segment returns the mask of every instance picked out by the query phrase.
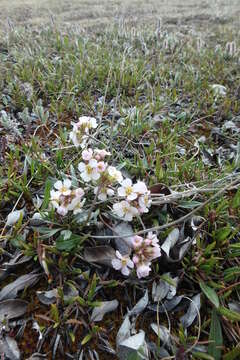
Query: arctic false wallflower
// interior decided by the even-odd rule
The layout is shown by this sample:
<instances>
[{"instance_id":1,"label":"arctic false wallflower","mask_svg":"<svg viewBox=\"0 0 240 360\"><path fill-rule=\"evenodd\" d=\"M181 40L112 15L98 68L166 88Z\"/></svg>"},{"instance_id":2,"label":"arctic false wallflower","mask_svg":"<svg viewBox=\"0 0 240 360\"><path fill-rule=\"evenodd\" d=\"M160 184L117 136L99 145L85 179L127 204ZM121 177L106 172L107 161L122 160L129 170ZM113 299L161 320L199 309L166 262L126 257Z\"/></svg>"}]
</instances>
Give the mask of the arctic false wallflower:
<instances>
[{"instance_id":1,"label":"arctic false wallflower","mask_svg":"<svg viewBox=\"0 0 240 360\"><path fill-rule=\"evenodd\" d=\"M59 180L54 184L55 189L57 189L60 195L64 195L65 196L70 195L71 191L70 189L71 185L72 185L70 180L69 179L65 179L63 182Z\"/></svg>"},{"instance_id":2,"label":"arctic false wallflower","mask_svg":"<svg viewBox=\"0 0 240 360\"><path fill-rule=\"evenodd\" d=\"M82 128L85 132L86 133L88 133L90 129L94 129L97 128L97 122L95 118L86 116L82 116L81 118L80 116L78 123L76 124L78 128Z\"/></svg>"},{"instance_id":3,"label":"arctic false wallflower","mask_svg":"<svg viewBox=\"0 0 240 360\"><path fill-rule=\"evenodd\" d=\"M126 179L125 179L121 182L121 186L118 190L118 195L125 198L130 201L135 200L138 196L138 195L134 190L134 186L132 186L132 180L128 178Z\"/></svg>"},{"instance_id":4,"label":"arctic false wallflower","mask_svg":"<svg viewBox=\"0 0 240 360\"><path fill-rule=\"evenodd\" d=\"M125 256L121 255L119 251L116 251L116 259L113 259L112 261L112 265L115 270L121 270L121 273L126 276L127 276L130 274L130 270L134 268L134 264L132 260L128 257L130 256Z\"/></svg>"},{"instance_id":5,"label":"arctic false wallflower","mask_svg":"<svg viewBox=\"0 0 240 360\"><path fill-rule=\"evenodd\" d=\"M105 187L101 187L99 191L99 189L100 188L96 187L95 186L94 191L95 196L98 192L98 194L97 198L102 201L103 201L107 200L107 197L110 197L114 195L114 190L110 188Z\"/></svg>"},{"instance_id":6,"label":"arctic false wallflower","mask_svg":"<svg viewBox=\"0 0 240 360\"><path fill-rule=\"evenodd\" d=\"M141 247L141 246L143 242L143 237L136 235L132 238L132 244L134 249Z\"/></svg>"},{"instance_id":7,"label":"arctic false wallflower","mask_svg":"<svg viewBox=\"0 0 240 360\"><path fill-rule=\"evenodd\" d=\"M138 278L141 279L139 278L147 277L149 274L151 270L151 263L149 262L143 262L138 265L136 270Z\"/></svg>"},{"instance_id":8,"label":"arctic false wallflower","mask_svg":"<svg viewBox=\"0 0 240 360\"><path fill-rule=\"evenodd\" d=\"M78 188L74 190L74 192L73 197L71 201L67 207L68 211L73 211L74 216L75 215L81 212L82 212L82 208L85 202L85 198L83 201L82 198L84 195L84 191L82 188Z\"/></svg>"},{"instance_id":9,"label":"arctic false wallflower","mask_svg":"<svg viewBox=\"0 0 240 360\"><path fill-rule=\"evenodd\" d=\"M151 205L151 200L148 193L147 193L144 195L140 196L138 200L139 206L139 212L141 213L145 213L149 212L149 208Z\"/></svg>"},{"instance_id":10,"label":"arctic false wallflower","mask_svg":"<svg viewBox=\"0 0 240 360\"><path fill-rule=\"evenodd\" d=\"M100 160L97 164L97 168L98 172L102 173L103 172L104 172L107 166L107 164L105 162L101 161Z\"/></svg>"},{"instance_id":11,"label":"arctic false wallflower","mask_svg":"<svg viewBox=\"0 0 240 360\"><path fill-rule=\"evenodd\" d=\"M70 132L69 137L70 139L76 147L81 146L81 148L83 148L87 145L86 144L88 137L83 130L79 129L77 125L78 124L72 123L73 127L73 130Z\"/></svg>"},{"instance_id":12,"label":"arctic false wallflower","mask_svg":"<svg viewBox=\"0 0 240 360\"><path fill-rule=\"evenodd\" d=\"M82 116L77 123L72 123L74 129L70 132L70 136L69 134L71 140L75 146L81 146L83 149L86 145L86 143L90 129L94 129L97 127L97 123L96 119L92 117Z\"/></svg>"},{"instance_id":13,"label":"arctic false wallflower","mask_svg":"<svg viewBox=\"0 0 240 360\"><path fill-rule=\"evenodd\" d=\"M159 246L159 238L158 240L157 235L152 232L149 232L147 235L146 239L144 240L145 244L155 246Z\"/></svg>"},{"instance_id":14,"label":"arctic false wallflower","mask_svg":"<svg viewBox=\"0 0 240 360\"><path fill-rule=\"evenodd\" d=\"M85 161L90 161L92 159L93 155L93 151L90 147L89 149L86 149L82 151L82 159Z\"/></svg>"},{"instance_id":15,"label":"arctic false wallflower","mask_svg":"<svg viewBox=\"0 0 240 360\"><path fill-rule=\"evenodd\" d=\"M111 166L109 166L107 170L110 177L111 182L117 182L121 183L121 182L123 179L121 172L116 169L115 167Z\"/></svg>"},{"instance_id":16,"label":"arctic false wallflower","mask_svg":"<svg viewBox=\"0 0 240 360\"><path fill-rule=\"evenodd\" d=\"M68 212L68 210L66 206L62 205L57 208L57 213L62 216L65 216Z\"/></svg>"},{"instance_id":17,"label":"arctic false wallflower","mask_svg":"<svg viewBox=\"0 0 240 360\"><path fill-rule=\"evenodd\" d=\"M88 164L86 164L82 162L79 163L78 168L81 174L81 178L86 182L95 181L99 179L100 177L97 166L98 164L97 160L93 159L91 159Z\"/></svg>"},{"instance_id":18,"label":"arctic false wallflower","mask_svg":"<svg viewBox=\"0 0 240 360\"><path fill-rule=\"evenodd\" d=\"M143 237L135 235L131 240L132 246L134 252L133 257L133 261L136 267L137 275L139 278L143 277L148 276L150 271L151 271L151 261L161 256L161 251L159 243L159 241L156 234L149 232L144 240L144 238Z\"/></svg>"},{"instance_id":19,"label":"arctic false wallflower","mask_svg":"<svg viewBox=\"0 0 240 360\"><path fill-rule=\"evenodd\" d=\"M138 210L134 207L130 205L130 203L124 200L123 201L116 203L113 206L113 210L115 214L121 218L126 221L132 221L133 217L137 216L138 214Z\"/></svg>"},{"instance_id":20,"label":"arctic false wallflower","mask_svg":"<svg viewBox=\"0 0 240 360\"><path fill-rule=\"evenodd\" d=\"M69 211L73 211L74 216L75 215L82 212L82 209L85 202L85 198L82 202L81 199L82 198L75 197L69 205L68 208Z\"/></svg>"},{"instance_id":21,"label":"arctic false wallflower","mask_svg":"<svg viewBox=\"0 0 240 360\"><path fill-rule=\"evenodd\" d=\"M147 193L149 193L149 189L148 191L146 184L144 182L140 181L137 182L137 183L133 185L133 191L139 195L143 195Z\"/></svg>"},{"instance_id":22,"label":"arctic false wallflower","mask_svg":"<svg viewBox=\"0 0 240 360\"><path fill-rule=\"evenodd\" d=\"M51 190L50 193L50 201L52 205L54 208L58 208L60 201L60 197L61 193L59 191Z\"/></svg>"}]
</instances>

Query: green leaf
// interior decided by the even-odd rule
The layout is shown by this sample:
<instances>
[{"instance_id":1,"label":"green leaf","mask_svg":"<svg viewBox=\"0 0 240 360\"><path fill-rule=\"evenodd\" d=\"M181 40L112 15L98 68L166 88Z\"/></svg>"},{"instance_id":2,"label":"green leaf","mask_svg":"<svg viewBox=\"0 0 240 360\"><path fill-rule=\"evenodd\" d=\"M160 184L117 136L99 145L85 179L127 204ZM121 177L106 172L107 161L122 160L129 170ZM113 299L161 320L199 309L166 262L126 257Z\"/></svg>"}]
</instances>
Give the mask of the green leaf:
<instances>
[{"instance_id":1,"label":"green leaf","mask_svg":"<svg viewBox=\"0 0 240 360\"><path fill-rule=\"evenodd\" d=\"M56 248L60 251L65 251L70 252L80 244L82 243L83 239L84 238L80 236L75 234L71 234L69 238L69 234L68 232L66 237L66 233L61 234L56 241Z\"/></svg>"},{"instance_id":2,"label":"green leaf","mask_svg":"<svg viewBox=\"0 0 240 360\"><path fill-rule=\"evenodd\" d=\"M75 341L75 337L74 333L70 331L69 333L68 333L71 339L72 343L76 342Z\"/></svg>"},{"instance_id":3,"label":"green leaf","mask_svg":"<svg viewBox=\"0 0 240 360\"><path fill-rule=\"evenodd\" d=\"M78 302L80 306L85 306L86 304L85 300L81 297L79 296L78 295L75 299L75 301L77 301Z\"/></svg>"},{"instance_id":4,"label":"green leaf","mask_svg":"<svg viewBox=\"0 0 240 360\"><path fill-rule=\"evenodd\" d=\"M176 281L173 280L169 275L165 274L164 274L159 277L170 285L176 287L177 287L177 285Z\"/></svg>"},{"instance_id":5,"label":"green leaf","mask_svg":"<svg viewBox=\"0 0 240 360\"><path fill-rule=\"evenodd\" d=\"M235 347L233 350L232 350L223 356L223 360L232 360L239 359L240 357L240 346Z\"/></svg>"},{"instance_id":6,"label":"green leaf","mask_svg":"<svg viewBox=\"0 0 240 360\"><path fill-rule=\"evenodd\" d=\"M223 344L223 340L222 333L221 324L220 322L215 307L212 311L211 322L210 332L209 336L209 340L210 342L208 348L208 354L212 356L213 356L214 360L220 360L221 358L221 348Z\"/></svg>"},{"instance_id":7,"label":"green leaf","mask_svg":"<svg viewBox=\"0 0 240 360\"><path fill-rule=\"evenodd\" d=\"M192 209L197 207L201 205L203 203L196 201L182 201L179 203L179 207L187 209Z\"/></svg>"},{"instance_id":8,"label":"green leaf","mask_svg":"<svg viewBox=\"0 0 240 360\"><path fill-rule=\"evenodd\" d=\"M200 285L201 289L206 296L216 308L219 308L219 301L218 296L215 291L215 290L211 288L202 282L200 282Z\"/></svg>"},{"instance_id":9,"label":"green leaf","mask_svg":"<svg viewBox=\"0 0 240 360\"><path fill-rule=\"evenodd\" d=\"M239 208L240 206L240 190L239 188L233 199L232 206L234 209Z\"/></svg>"},{"instance_id":10,"label":"green leaf","mask_svg":"<svg viewBox=\"0 0 240 360\"><path fill-rule=\"evenodd\" d=\"M42 205L41 210L43 210L47 209L49 203L50 197L50 191L52 187L52 182L49 180L47 180L45 186L44 195L44 199Z\"/></svg>"},{"instance_id":11,"label":"green leaf","mask_svg":"<svg viewBox=\"0 0 240 360\"><path fill-rule=\"evenodd\" d=\"M84 337L84 338L81 343L81 345L85 345L92 337L93 335L94 334L90 333L88 334Z\"/></svg>"},{"instance_id":12,"label":"green leaf","mask_svg":"<svg viewBox=\"0 0 240 360\"><path fill-rule=\"evenodd\" d=\"M128 355L127 360L140 360L144 359L142 355L140 354L138 353L140 352L133 352L133 353Z\"/></svg>"},{"instance_id":13,"label":"green leaf","mask_svg":"<svg viewBox=\"0 0 240 360\"><path fill-rule=\"evenodd\" d=\"M36 230L38 232L41 234L44 234L40 237L43 239L47 239L53 236L58 232L62 229L61 228L49 229L51 228L43 227L37 227Z\"/></svg>"},{"instance_id":14,"label":"green leaf","mask_svg":"<svg viewBox=\"0 0 240 360\"><path fill-rule=\"evenodd\" d=\"M57 304L51 304L51 311L50 309L52 319L56 322L54 323L59 323L59 314L58 309L56 305Z\"/></svg>"},{"instance_id":15,"label":"green leaf","mask_svg":"<svg viewBox=\"0 0 240 360\"><path fill-rule=\"evenodd\" d=\"M218 310L220 314L228 318L229 320L234 321L240 321L240 313L230 310L222 306L221 305Z\"/></svg>"},{"instance_id":16,"label":"green leaf","mask_svg":"<svg viewBox=\"0 0 240 360\"><path fill-rule=\"evenodd\" d=\"M213 356L212 358L212 356L202 352L193 352L193 354L194 358L208 360L215 360Z\"/></svg>"},{"instance_id":17,"label":"green leaf","mask_svg":"<svg viewBox=\"0 0 240 360\"><path fill-rule=\"evenodd\" d=\"M217 240L221 242L227 239L230 234L232 231L231 227L227 226L217 230L215 236Z\"/></svg>"},{"instance_id":18,"label":"green leaf","mask_svg":"<svg viewBox=\"0 0 240 360\"><path fill-rule=\"evenodd\" d=\"M95 273L93 276L93 277L90 288L88 294L88 301L92 301L94 297L97 284L97 277Z\"/></svg>"}]
</instances>

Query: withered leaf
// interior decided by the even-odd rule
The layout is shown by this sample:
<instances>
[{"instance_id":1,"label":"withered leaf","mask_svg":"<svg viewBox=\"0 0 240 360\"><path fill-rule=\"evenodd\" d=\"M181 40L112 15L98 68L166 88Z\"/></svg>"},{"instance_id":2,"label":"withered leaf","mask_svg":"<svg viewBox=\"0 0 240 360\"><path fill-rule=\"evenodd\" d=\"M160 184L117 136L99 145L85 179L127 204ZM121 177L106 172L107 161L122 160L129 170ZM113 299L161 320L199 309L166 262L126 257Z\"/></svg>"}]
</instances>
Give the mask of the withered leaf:
<instances>
[{"instance_id":1,"label":"withered leaf","mask_svg":"<svg viewBox=\"0 0 240 360\"><path fill-rule=\"evenodd\" d=\"M91 317L91 321L97 322L102 320L105 314L109 312L113 311L117 308L119 303L118 300L113 300L111 301L105 301L101 302L101 305L94 308Z\"/></svg>"},{"instance_id":2,"label":"withered leaf","mask_svg":"<svg viewBox=\"0 0 240 360\"><path fill-rule=\"evenodd\" d=\"M116 257L115 252L115 251L112 247L108 246L98 246L94 247L86 247L84 251L84 256L85 260L91 263L97 263L105 265L110 266L112 267L112 263L111 265L112 260Z\"/></svg>"},{"instance_id":3,"label":"withered leaf","mask_svg":"<svg viewBox=\"0 0 240 360\"><path fill-rule=\"evenodd\" d=\"M23 289L32 285L36 283L40 278L40 274L32 273L28 273L30 274L23 275L11 283L5 286L0 292L0 301L7 299L14 299L16 298L19 291L23 290Z\"/></svg>"},{"instance_id":4,"label":"withered leaf","mask_svg":"<svg viewBox=\"0 0 240 360\"><path fill-rule=\"evenodd\" d=\"M18 299L8 299L10 300L5 300L1 302L0 303L0 322L7 318L8 320L20 317L20 316L24 315L27 310L28 303L25 301Z\"/></svg>"},{"instance_id":5,"label":"withered leaf","mask_svg":"<svg viewBox=\"0 0 240 360\"><path fill-rule=\"evenodd\" d=\"M8 360L20 360L21 357L19 348L18 347L17 343L12 337L8 336L0 338L0 353L2 358Z\"/></svg>"}]
</instances>

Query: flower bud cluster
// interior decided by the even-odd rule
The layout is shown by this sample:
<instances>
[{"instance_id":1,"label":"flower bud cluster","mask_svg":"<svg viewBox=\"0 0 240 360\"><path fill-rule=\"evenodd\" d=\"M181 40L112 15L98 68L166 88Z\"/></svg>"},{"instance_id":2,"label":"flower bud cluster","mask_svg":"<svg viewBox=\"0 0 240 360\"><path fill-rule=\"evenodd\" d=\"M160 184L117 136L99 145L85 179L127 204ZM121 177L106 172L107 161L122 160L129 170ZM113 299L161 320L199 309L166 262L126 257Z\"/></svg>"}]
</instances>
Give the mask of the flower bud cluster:
<instances>
[{"instance_id":1,"label":"flower bud cluster","mask_svg":"<svg viewBox=\"0 0 240 360\"><path fill-rule=\"evenodd\" d=\"M72 211L74 215L80 213L84 204L85 200L83 198L84 194L84 190L81 188L71 189L72 185L71 181L68 178L63 181L59 181L55 182L54 187L50 192L50 201L52 205L56 210L59 215L65 216L70 211Z\"/></svg>"},{"instance_id":2,"label":"flower bud cluster","mask_svg":"<svg viewBox=\"0 0 240 360\"><path fill-rule=\"evenodd\" d=\"M135 236L131 239L131 243L133 252L132 260L129 256L122 256L119 251L116 251L116 258L112 260L112 265L115 270L120 270L123 275L128 276L133 268L135 267L138 278L142 278L148 276L151 270L151 262L155 259L161 257L161 251L158 238L156 234L149 232L146 238L139 236Z\"/></svg>"}]
</instances>

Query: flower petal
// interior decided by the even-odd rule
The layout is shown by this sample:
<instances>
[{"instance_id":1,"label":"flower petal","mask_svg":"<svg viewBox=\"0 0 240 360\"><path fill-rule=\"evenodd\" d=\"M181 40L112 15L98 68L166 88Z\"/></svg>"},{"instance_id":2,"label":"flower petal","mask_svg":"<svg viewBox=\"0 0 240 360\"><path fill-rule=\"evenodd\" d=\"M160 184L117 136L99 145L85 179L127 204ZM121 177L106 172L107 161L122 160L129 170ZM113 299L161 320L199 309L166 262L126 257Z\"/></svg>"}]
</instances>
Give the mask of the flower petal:
<instances>
[{"instance_id":1,"label":"flower petal","mask_svg":"<svg viewBox=\"0 0 240 360\"><path fill-rule=\"evenodd\" d=\"M117 258L121 260L122 258L122 257L121 253L117 250L116 249L116 254Z\"/></svg>"},{"instance_id":2,"label":"flower petal","mask_svg":"<svg viewBox=\"0 0 240 360\"><path fill-rule=\"evenodd\" d=\"M71 185L71 180L67 179L65 179L63 183L65 185L63 186L69 189L70 188L72 184Z\"/></svg>"},{"instance_id":3,"label":"flower petal","mask_svg":"<svg viewBox=\"0 0 240 360\"><path fill-rule=\"evenodd\" d=\"M123 266L125 267L122 267L121 272L123 275L128 276L130 272L129 268L127 266Z\"/></svg>"},{"instance_id":4,"label":"flower petal","mask_svg":"<svg viewBox=\"0 0 240 360\"><path fill-rule=\"evenodd\" d=\"M62 181L58 180L59 181L55 182L54 187L58 190L60 190L62 187L63 186Z\"/></svg>"},{"instance_id":5,"label":"flower petal","mask_svg":"<svg viewBox=\"0 0 240 360\"><path fill-rule=\"evenodd\" d=\"M130 259L128 259L127 262L127 266L130 268L134 268L134 264L132 260Z\"/></svg>"},{"instance_id":6,"label":"flower petal","mask_svg":"<svg viewBox=\"0 0 240 360\"><path fill-rule=\"evenodd\" d=\"M115 270L120 270L122 266L122 264L120 260L118 259L113 259L112 261L112 265Z\"/></svg>"},{"instance_id":7,"label":"flower petal","mask_svg":"<svg viewBox=\"0 0 240 360\"><path fill-rule=\"evenodd\" d=\"M129 178L127 178L123 180L121 184L122 184L123 187L130 187L132 184L132 180Z\"/></svg>"},{"instance_id":8,"label":"flower petal","mask_svg":"<svg viewBox=\"0 0 240 360\"><path fill-rule=\"evenodd\" d=\"M86 167L85 163L81 162L78 164L78 170L81 172L85 171Z\"/></svg>"}]
</instances>

